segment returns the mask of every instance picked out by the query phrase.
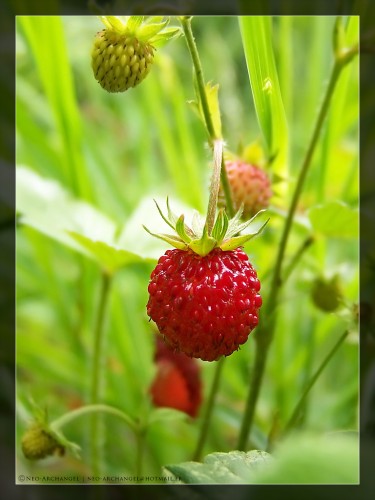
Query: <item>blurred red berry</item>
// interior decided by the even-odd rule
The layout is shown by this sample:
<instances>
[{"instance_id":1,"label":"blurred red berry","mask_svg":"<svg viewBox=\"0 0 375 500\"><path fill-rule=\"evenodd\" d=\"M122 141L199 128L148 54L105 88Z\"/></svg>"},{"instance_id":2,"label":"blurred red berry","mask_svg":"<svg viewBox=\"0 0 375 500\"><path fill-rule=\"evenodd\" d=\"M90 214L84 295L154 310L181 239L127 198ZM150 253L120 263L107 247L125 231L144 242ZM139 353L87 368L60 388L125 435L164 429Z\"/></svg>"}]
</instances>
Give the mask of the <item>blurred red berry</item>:
<instances>
[{"instance_id":1,"label":"blurred red berry","mask_svg":"<svg viewBox=\"0 0 375 500\"><path fill-rule=\"evenodd\" d=\"M157 372L150 389L150 393L154 405L160 407L167 407L176 409L184 412L192 417L196 417L202 400L200 372L200 367L197 361L180 352L176 352L166 345L166 344L159 335L156 338L156 346L155 361L157 365Z\"/></svg>"}]
</instances>

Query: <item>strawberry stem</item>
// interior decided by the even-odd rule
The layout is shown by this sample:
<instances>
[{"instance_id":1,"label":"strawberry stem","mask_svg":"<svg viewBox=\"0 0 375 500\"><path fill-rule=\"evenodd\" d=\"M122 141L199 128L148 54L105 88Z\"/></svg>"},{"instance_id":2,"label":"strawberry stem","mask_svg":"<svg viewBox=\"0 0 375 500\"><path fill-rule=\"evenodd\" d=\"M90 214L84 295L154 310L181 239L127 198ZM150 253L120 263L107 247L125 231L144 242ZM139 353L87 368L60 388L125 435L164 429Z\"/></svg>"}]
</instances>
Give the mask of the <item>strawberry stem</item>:
<instances>
[{"instance_id":1,"label":"strawberry stem","mask_svg":"<svg viewBox=\"0 0 375 500\"><path fill-rule=\"evenodd\" d=\"M92 371L91 388L90 401L92 405L97 405L100 394L102 378L102 351L105 313L108 300L111 282L111 276L103 271L102 276L98 312L95 328L94 337L93 360ZM91 444L92 448L91 452L92 466L92 471L95 476L100 476L100 454L99 431L100 420L98 414L93 414L91 421Z\"/></svg>"},{"instance_id":2,"label":"strawberry stem","mask_svg":"<svg viewBox=\"0 0 375 500\"><path fill-rule=\"evenodd\" d=\"M215 140L220 139L216 136L207 98L202 67L199 55L191 27L191 16L182 16L180 20L188 47L190 52L196 77L199 96L205 121L206 129L208 134L211 147L214 147ZM232 198L226 171L224 156L222 153L220 176L226 203L226 207L229 217L233 217L234 213Z\"/></svg>"},{"instance_id":3,"label":"strawberry stem","mask_svg":"<svg viewBox=\"0 0 375 500\"><path fill-rule=\"evenodd\" d=\"M211 389L207 403L205 408L205 412L203 417L201 430L195 451L194 452L192 460L195 461L199 461L202 455L203 449L207 436L215 401L216 394L219 386L222 370L224 363L225 357L223 357L218 360Z\"/></svg>"},{"instance_id":4,"label":"strawberry stem","mask_svg":"<svg viewBox=\"0 0 375 500\"><path fill-rule=\"evenodd\" d=\"M49 427L54 431L58 431L78 418L85 415L93 413L105 413L110 414L117 417L121 419L134 431L136 430L136 423L132 419L132 418L122 411L114 407L108 405L102 404L89 404L68 412L50 423Z\"/></svg>"},{"instance_id":5,"label":"strawberry stem","mask_svg":"<svg viewBox=\"0 0 375 500\"><path fill-rule=\"evenodd\" d=\"M312 388L317 380L336 352L349 334L349 330L346 330L340 337L331 350L324 359L321 364L316 371L307 384L294 410L285 427L284 433L286 433L292 429L296 424L302 408L309 393Z\"/></svg>"},{"instance_id":6,"label":"strawberry stem","mask_svg":"<svg viewBox=\"0 0 375 500\"><path fill-rule=\"evenodd\" d=\"M353 57L350 51L350 57L344 57L336 58L326 92L300 171L296 186L286 219L277 254L267 307L265 314L265 320L261 322L255 332L256 348L254 366L251 375L251 380L246 405L239 436L237 448L242 451L246 449L248 437L251 430L256 407L265 369L268 354L270 345L273 339L276 321L275 309L278 301L278 298L282 283L282 268L286 247L299 199L303 190L304 184L326 115L338 80L342 70L345 66Z\"/></svg>"}]
</instances>

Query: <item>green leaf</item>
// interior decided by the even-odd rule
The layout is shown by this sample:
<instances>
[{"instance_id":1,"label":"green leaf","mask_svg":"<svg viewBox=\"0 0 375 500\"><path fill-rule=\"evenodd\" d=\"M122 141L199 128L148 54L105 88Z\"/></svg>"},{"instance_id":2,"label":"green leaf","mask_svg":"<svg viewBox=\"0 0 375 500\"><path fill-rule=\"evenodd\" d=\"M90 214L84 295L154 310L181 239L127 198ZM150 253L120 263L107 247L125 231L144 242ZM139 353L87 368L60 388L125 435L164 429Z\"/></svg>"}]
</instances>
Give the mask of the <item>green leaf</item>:
<instances>
[{"instance_id":1,"label":"green leaf","mask_svg":"<svg viewBox=\"0 0 375 500\"><path fill-rule=\"evenodd\" d=\"M165 466L165 469L173 474L183 482L189 484L252 484L255 473L259 469L269 465L271 457L267 452L257 450L253 450L249 452L233 451L226 453L213 453L206 456L202 463L192 461L179 464Z\"/></svg>"},{"instance_id":2,"label":"green leaf","mask_svg":"<svg viewBox=\"0 0 375 500\"><path fill-rule=\"evenodd\" d=\"M339 201L332 201L327 203L313 207L309 212L309 218L315 232L320 233L328 237L345 238L358 238L359 232L359 213L357 209L353 209L343 202Z\"/></svg>"},{"instance_id":3,"label":"green leaf","mask_svg":"<svg viewBox=\"0 0 375 500\"><path fill-rule=\"evenodd\" d=\"M147 421L148 425L153 425L154 423L165 422L170 422L168 421L174 422L178 419L179 420L184 420L188 419L188 415L184 412L175 409L169 408L152 408L152 409Z\"/></svg>"},{"instance_id":4,"label":"green leaf","mask_svg":"<svg viewBox=\"0 0 375 500\"><path fill-rule=\"evenodd\" d=\"M20 213L20 222L25 224L96 261L104 269L111 272L129 263L144 261L143 257L133 252L120 247L116 238L117 226L111 219L89 204L76 199L55 180L45 179L26 167L18 166L16 173L17 184L16 189L16 199L17 209ZM127 241L127 245L131 246L131 241Z\"/></svg>"},{"instance_id":5,"label":"green leaf","mask_svg":"<svg viewBox=\"0 0 375 500\"><path fill-rule=\"evenodd\" d=\"M273 454L274 458L267 468L259 469L254 481L257 484L359 484L359 450L358 437L339 435L318 436L314 435L304 435L299 433L282 442Z\"/></svg>"},{"instance_id":6,"label":"green leaf","mask_svg":"<svg viewBox=\"0 0 375 500\"><path fill-rule=\"evenodd\" d=\"M140 256L133 253L108 244L102 241L95 241L81 234L72 231L68 231L69 235L91 254L92 257L106 270L110 273L112 273L126 265L139 262L144 260Z\"/></svg>"},{"instance_id":7,"label":"green leaf","mask_svg":"<svg viewBox=\"0 0 375 500\"><path fill-rule=\"evenodd\" d=\"M268 152L268 158L275 157L272 163L272 172L280 178L287 179L288 175L288 134L287 125L272 45L272 33L271 18L263 16L241 16L239 20L243 44L252 91L254 102L259 124L263 135ZM275 186L275 193L279 195L285 195L288 183L284 182Z\"/></svg>"},{"instance_id":8,"label":"green leaf","mask_svg":"<svg viewBox=\"0 0 375 500\"><path fill-rule=\"evenodd\" d=\"M219 84L214 85L210 82L205 84L205 89L209 111L211 116L212 121L216 138L220 138L222 137L220 109L218 96ZM188 101L188 102L201 120L205 126L205 118L200 98L200 93L198 88L197 80L194 72L194 84L196 97L196 101Z\"/></svg>"},{"instance_id":9,"label":"green leaf","mask_svg":"<svg viewBox=\"0 0 375 500\"><path fill-rule=\"evenodd\" d=\"M218 84L214 85L209 81L205 86L208 104L214 128L216 138L221 138L222 136L221 121L219 101L218 96L219 86Z\"/></svg>"}]
</instances>

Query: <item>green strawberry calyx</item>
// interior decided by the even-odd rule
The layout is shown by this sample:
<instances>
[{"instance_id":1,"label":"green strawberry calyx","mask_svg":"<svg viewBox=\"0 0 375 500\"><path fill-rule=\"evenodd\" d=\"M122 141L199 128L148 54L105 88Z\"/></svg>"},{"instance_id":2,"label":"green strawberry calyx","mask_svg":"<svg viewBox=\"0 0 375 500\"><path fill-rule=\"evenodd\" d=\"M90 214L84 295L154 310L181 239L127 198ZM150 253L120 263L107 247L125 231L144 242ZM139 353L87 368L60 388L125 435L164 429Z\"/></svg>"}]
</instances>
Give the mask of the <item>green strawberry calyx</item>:
<instances>
[{"instance_id":1,"label":"green strawberry calyx","mask_svg":"<svg viewBox=\"0 0 375 500\"><path fill-rule=\"evenodd\" d=\"M116 32L117 34L136 38L141 42L148 43L161 46L168 41L181 35L183 31L178 27L167 27L169 23L170 19L163 16L99 16L99 17L108 30Z\"/></svg>"},{"instance_id":2,"label":"green strawberry calyx","mask_svg":"<svg viewBox=\"0 0 375 500\"><path fill-rule=\"evenodd\" d=\"M172 212L167 198L167 206L168 216L164 215L161 209L155 200L154 201L161 216L166 223L174 230L176 234L157 234L153 233L145 226L143 226L148 233L170 244L177 249L186 250L190 249L194 252L201 256L208 255L215 247L225 251L233 250L242 245L260 233L268 223L269 219L258 229L244 234L239 234L250 226L251 223L265 210L261 210L249 220L245 222L240 222L243 210L242 206L231 220L229 219L224 209L220 209L211 232L208 231L207 221L203 222L199 213L195 211L192 221L191 227L186 224L184 215L177 216Z\"/></svg>"}]
</instances>

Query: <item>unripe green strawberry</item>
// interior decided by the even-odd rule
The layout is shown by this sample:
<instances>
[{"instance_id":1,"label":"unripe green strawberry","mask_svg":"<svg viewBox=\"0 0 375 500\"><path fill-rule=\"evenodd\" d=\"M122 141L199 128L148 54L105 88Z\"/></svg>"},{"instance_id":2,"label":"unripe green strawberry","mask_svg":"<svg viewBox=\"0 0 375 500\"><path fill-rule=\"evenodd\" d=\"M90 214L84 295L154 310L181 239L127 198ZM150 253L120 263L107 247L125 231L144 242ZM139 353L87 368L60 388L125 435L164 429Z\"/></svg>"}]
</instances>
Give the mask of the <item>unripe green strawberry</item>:
<instances>
[{"instance_id":1,"label":"unripe green strawberry","mask_svg":"<svg viewBox=\"0 0 375 500\"><path fill-rule=\"evenodd\" d=\"M96 79L104 89L110 92L123 92L129 88L134 87L143 81L149 72L153 61L154 53L154 48L148 43L140 42L137 38L106 29L104 29L97 34L95 39L94 46L92 53L92 68Z\"/></svg>"},{"instance_id":2,"label":"unripe green strawberry","mask_svg":"<svg viewBox=\"0 0 375 500\"><path fill-rule=\"evenodd\" d=\"M270 179L265 171L257 166L241 160L226 160L225 165L235 210L238 210L243 203L243 216L246 218L251 217L259 211L268 207L272 195ZM223 196L221 193L221 198L223 201Z\"/></svg>"},{"instance_id":3,"label":"unripe green strawberry","mask_svg":"<svg viewBox=\"0 0 375 500\"><path fill-rule=\"evenodd\" d=\"M61 456L65 454L65 449L49 431L40 422L35 422L26 430L21 443L23 453L26 458L30 460L36 460L44 458L51 455L57 454Z\"/></svg>"},{"instance_id":4,"label":"unripe green strawberry","mask_svg":"<svg viewBox=\"0 0 375 500\"><path fill-rule=\"evenodd\" d=\"M115 16L103 16L102 20L106 27L96 35L92 52L92 67L95 78L105 90L112 93L123 92L132 87L136 86L143 81L150 71L153 61L155 48L153 44L172 37L177 33L176 29L164 29L168 21L160 22L161 17L151 18L144 23L144 16L133 16L120 18ZM157 20L153 25L150 20Z\"/></svg>"},{"instance_id":5,"label":"unripe green strawberry","mask_svg":"<svg viewBox=\"0 0 375 500\"><path fill-rule=\"evenodd\" d=\"M326 312L332 312L336 310L341 305L343 297L342 284L339 276L335 275L330 279L322 278L318 278L314 281L312 289L311 294L312 299L316 307Z\"/></svg>"}]
</instances>

